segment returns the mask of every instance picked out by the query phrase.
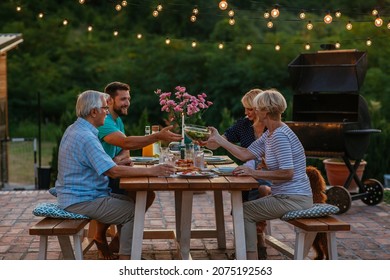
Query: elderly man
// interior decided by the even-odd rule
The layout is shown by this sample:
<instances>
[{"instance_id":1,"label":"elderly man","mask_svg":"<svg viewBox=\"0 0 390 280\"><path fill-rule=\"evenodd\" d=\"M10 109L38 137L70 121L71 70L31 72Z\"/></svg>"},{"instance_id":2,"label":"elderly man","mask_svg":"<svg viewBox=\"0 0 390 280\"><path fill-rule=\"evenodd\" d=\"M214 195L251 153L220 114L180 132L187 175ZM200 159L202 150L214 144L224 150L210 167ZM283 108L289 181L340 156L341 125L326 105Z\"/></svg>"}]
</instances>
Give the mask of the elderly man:
<instances>
[{"instance_id":1,"label":"elderly man","mask_svg":"<svg viewBox=\"0 0 390 280\"><path fill-rule=\"evenodd\" d=\"M125 195L111 194L108 184L108 176L112 178L139 176L162 176L171 174L175 171L171 165L159 165L149 168L139 168L123 165L117 165L104 150L98 138L98 127L103 125L108 112L107 95L100 92L89 90L80 94L77 100L76 109L77 120L67 128L62 138L59 149L58 176L56 183L57 197L59 206L68 211L85 215L102 223L122 225L119 246L119 259L130 259L134 216L134 201Z\"/></svg>"}]
</instances>

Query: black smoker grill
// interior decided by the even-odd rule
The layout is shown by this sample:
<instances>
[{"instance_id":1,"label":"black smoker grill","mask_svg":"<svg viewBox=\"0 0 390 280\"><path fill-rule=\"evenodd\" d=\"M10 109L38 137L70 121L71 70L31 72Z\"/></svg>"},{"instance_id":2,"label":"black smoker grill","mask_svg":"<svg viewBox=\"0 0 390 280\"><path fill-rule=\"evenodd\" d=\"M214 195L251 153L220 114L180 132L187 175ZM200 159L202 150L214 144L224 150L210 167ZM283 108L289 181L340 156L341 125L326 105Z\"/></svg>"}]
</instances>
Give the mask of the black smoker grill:
<instances>
[{"instance_id":1,"label":"black smoker grill","mask_svg":"<svg viewBox=\"0 0 390 280\"><path fill-rule=\"evenodd\" d=\"M383 187L379 181L372 179L361 182L356 172L368 147L370 135L381 131L372 128L367 104L364 98L357 93L363 82L367 67L366 53L353 50L328 50L315 53L301 54L288 65L290 75L293 84L293 88L296 92L293 97L293 111L292 115L293 121L287 123L296 134L302 143L307 157L341 157L350 171L349 175L343 186L333 186L327 190L328 203L340 207L340 213L344 213L350 208L352 200L360 199L368 205L375 205L383 200ZM353 178L359 188L359 193L351 194L348 189ZM353 167L349 160L355 160Z\"/></svg>"}]
</instances>

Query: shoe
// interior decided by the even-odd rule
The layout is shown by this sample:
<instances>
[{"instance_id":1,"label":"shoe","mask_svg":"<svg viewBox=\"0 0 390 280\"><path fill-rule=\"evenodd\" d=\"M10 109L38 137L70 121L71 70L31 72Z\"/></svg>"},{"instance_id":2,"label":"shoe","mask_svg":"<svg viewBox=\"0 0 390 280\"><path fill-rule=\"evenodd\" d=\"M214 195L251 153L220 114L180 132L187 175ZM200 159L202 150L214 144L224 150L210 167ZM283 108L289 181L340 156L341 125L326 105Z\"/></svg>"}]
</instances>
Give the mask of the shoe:
<instances>
[{"instance_id":1,"label":"shoe","mask_svg":"<svg viewBox=\"0 0 390 280\"><path fill-rule=\"evenodd\" d=\"M259 247L257 248L258 252L258 259L261 260L267 260L267 247Z\"/></svg>"}]
</instances>

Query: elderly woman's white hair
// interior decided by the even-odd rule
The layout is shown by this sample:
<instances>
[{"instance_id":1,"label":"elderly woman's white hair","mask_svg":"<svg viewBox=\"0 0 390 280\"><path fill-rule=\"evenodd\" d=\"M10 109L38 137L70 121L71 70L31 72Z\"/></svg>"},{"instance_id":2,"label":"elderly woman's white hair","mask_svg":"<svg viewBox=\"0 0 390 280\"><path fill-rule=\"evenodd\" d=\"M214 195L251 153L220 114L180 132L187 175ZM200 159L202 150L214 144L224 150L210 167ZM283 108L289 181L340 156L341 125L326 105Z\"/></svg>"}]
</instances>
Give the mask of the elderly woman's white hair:
<instances>
[{"instance_id":1,"label":"elderly woman's white hair","mask_svg":"<svg viewBox=\"0 0 390 280\"><path fill-rule=\"evenodd\" d=\"M257 110L263 111L267 111L269 114L271 119L280 119L282 113L286 110L287 106L287 103L284 97L280 92L275 89L269 89L262 92L255 97L254 102L255 105Z\"/></svg>"},{"instance_id":2,"label":"elderly woman's white hair","mask_svg":"<svg viewBox=\"0 0 390 280\"><path fill-rule=\"evenodd\" d=\"M90 114L91 110L95 108L99 108L99 110L102 106L102 98L106 99L110 96L108 94L92 90L88 90L79 94L76 105L76 113L77 117L85 118Z\"/></svg>"}]
</instances>

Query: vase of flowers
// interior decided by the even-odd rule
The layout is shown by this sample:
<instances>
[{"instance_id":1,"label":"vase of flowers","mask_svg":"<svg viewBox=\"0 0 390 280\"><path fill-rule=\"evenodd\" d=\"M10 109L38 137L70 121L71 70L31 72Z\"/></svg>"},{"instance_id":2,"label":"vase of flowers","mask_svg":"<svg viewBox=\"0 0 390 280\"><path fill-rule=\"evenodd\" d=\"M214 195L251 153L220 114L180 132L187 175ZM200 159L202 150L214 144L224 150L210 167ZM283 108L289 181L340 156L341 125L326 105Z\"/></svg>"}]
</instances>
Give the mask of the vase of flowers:
<instances>
[{"instance_id":1,"label":"vase of flowers","mask_svg":"<svg viewBox=\"0 0 390 280\"><path fill-rule=\"evenodd\" d=\"M185 87L179 86L174 87L176 91L173 96L171 92L164 92L160 89L158 89L154 92L159 96L159 102L161 106L161 111L168 112L168 123L173 125L177 127L181 127L181 132L183 137L182 144L184 144L184 128L186 121L191 121L191 123L196 123L197 120L200 119L205 110L210 107L214 103L206 100L207 96L204 92L195 96L188 93Z\"/></svg>"}]
</instances>

